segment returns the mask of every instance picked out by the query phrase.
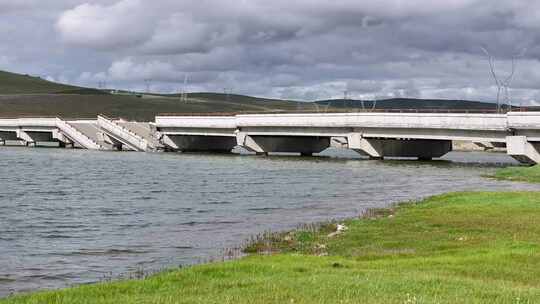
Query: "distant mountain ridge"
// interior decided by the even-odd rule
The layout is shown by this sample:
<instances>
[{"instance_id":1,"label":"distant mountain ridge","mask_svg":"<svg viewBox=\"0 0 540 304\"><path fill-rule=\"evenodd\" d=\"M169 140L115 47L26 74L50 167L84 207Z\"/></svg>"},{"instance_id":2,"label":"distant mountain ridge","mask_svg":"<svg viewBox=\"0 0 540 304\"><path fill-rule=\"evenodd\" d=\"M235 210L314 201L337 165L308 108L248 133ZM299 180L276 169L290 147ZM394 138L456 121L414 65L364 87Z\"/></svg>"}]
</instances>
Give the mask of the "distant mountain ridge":
<instances>
[{"instance_id":1,"label":"distant mountain ridge","mask_svg":"<svg viewBox=\"0 0 540 304\"><path fill-rule=\"evenodd\" d=\"M390 99L386 99L374 101L372 100L353 100L339 99L315 101L321 105L329 105L334 108L349 108L380 109L416 109L453 110L480 110L495 109L495 103L464 100L429 99L399 98L392 98Z\"/></svg>"}]
</instances>

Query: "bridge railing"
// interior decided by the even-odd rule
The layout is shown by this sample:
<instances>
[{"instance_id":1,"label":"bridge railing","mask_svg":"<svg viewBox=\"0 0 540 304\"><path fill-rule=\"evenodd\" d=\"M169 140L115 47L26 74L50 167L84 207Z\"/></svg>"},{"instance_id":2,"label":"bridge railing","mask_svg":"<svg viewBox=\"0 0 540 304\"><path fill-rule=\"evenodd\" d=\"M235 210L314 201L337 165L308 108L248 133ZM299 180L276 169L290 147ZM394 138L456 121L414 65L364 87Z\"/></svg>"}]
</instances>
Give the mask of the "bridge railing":
<instances>
[{"instance_id":1,"label":"bridge railing","mask_svg":"<svg viewBox=\"0 0 540 304\"><path fill-rule=\"evenodd\" d=\"M98 119L98 124L101 128L110 133L117 139L138 151L147 151L149 147L148 141L136 134L130 130L116 123L105 116L99 114Z\"/></svg>"},{"instance_id":2,"label":"bridge railing","mask_svg":"<svg viewBox=\"0 0 540 304\"><path fill-rule=\"evenodd\" d=\"M56 118L56 124L59 130L62 132L73 141L78 143L86 149L97 150L103 149L103 147L99 144L78 130L68 122L63 120L59 118Z\"/></svg>"},{"instance_id":3,"label":"bridge railing","mask_svg":"<svg viewBox=\"0 0 540 304\"><path fill-rule=\"evenodd\" d=\"M505 114L510 112L508 108L500 111L494 109L436 109L438 108L430 109L414 109L375 109L374 110L362 109L338 110L334 109L326 111L322 110L318 111L314 109L308 110L286 110L264 111L248 111L226 112L208 112L200 113L196 112L174 113L159 113L157 116L165 117L170 116L199 116L203 117L208 116L216 116L214 117L225 116L245 115L254 114L294 114L301 113L299 114L314 113L321 114L330 113L328 114L337 113L453 113L460 114L458 113L473 114ZM523 112L530 111L540 111L540 107L515 107L511 110Z\"/></svg>"}]
</instances>

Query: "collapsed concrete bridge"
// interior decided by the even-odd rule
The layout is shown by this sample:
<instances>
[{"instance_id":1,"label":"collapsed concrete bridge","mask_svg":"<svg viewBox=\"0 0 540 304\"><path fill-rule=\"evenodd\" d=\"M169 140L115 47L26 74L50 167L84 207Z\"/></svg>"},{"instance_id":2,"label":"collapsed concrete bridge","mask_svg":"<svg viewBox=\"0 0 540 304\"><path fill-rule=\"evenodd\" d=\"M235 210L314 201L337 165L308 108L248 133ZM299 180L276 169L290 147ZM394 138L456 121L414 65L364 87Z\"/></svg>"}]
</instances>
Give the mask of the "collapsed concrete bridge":
<instances>
[{"instance_id":1,"label":"collapsed concrete bridge","mask_svg":"<svg viewBox=\"0 0 540 304\"><path fill-rule=\"evenodd\" d=\"M412 157L420 159L438 158L452 150L452 141L464 141L484 143L506 148L509 155L524 163L540 163L540 112L512 112L505 114L429 113L386 113L363 112L359 113L334 113L256 114L221 116L157 116L154 123L129 122L100 116L95 120L64 120L57 118L0 119L0 142L15 141L34 146L41 142L57 142L60 147L68 146L99 150L210 152L230 152L236 145L258 154L281 153L298 153L302 155L313 155L331 147L348 148L373 158L398 157Z\"/></svg>"}]
</instances>

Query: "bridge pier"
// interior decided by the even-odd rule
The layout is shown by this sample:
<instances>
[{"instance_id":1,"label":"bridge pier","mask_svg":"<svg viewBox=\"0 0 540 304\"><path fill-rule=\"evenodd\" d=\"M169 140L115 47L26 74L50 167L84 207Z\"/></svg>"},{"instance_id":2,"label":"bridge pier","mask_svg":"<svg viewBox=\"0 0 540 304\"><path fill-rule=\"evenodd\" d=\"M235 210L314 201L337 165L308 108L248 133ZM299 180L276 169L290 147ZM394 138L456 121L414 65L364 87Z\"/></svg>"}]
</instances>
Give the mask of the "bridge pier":
<instances>
[{"instance_id":1,"label":"bridge pier","mask_svg":"<svg viewBox=\"0 0 540 304\"><path fill-rule=\"evenodd\" d=\"M66 136L59 130L53 130L52 133L52 138L54 139L58 142L59 146L59 148L65 148L69 146L74 147L74 143Z\"/></svg>"},{"instance_id":2,"label":"bridge pier","mask_svg":"<svg viewBox=\"0 0 540 304\"><path fill-rule=\"evenodd\" d=\"M16 133L16 137L21 140L24 141L26 146L29 146L29 143L34 142L34 139L26 132L22 130L17 130Z\"/></svg>"},{"instance_id":3,"label":"bridge pier","mask_svg":"<svg viewBox=\"0 0 540 304\"><path fill-rule=\"evenodd\" d=\"M249 135L240 131L237 135L237 142L239 146L241 146L249 151L254 152L258 154L263 153L267 154L270 153L298 153L303 156L311 156L315 153L319 153L330 147L330 137L306 136L277 136L255 135Z\"/></svg>"},{"instance_id":4,"label":"bridge pier","mask_svg":"<svg viewBox=\"0 0 540 304\"><path fill-rule=\"evenodd\" d=\"M36 131L27 131L20 129L16 131L16 135L17 139L24 141L26 146L31 146L36 147L38 146L38 142L57 142L57 141L54 137L53 132L41 131L42 130Z\"/></svg>"},{"instance_id":5,"label":"bridge pier","mask_svg":"<svg viewBox=\"0 0 540 304\"><path fill-rule=\"evenodd\" d=\"M518 161L525 164L531 164L531 165L540 163L540 142L529 142L526 136L506 136L507 154L509 155Z\"/></svg>"},{"instance_id":6,"label":"bridge pier","mask_svg":"<svg viewBox=\"0 0 540 304\"><path fill-rule=\"evenodd\" d=\"M59 147L60 148L69 148L73 149L75 148L75 144L73 142L67 141L58 141Z\"/></svg>"},{"instance_id":7,"label":"bridge pier","mask_svg":"<svg viewBox=\"0 0 540 304\"><path fill-rule=\"evenodd\" d=\"M187 135L164 135L161 140L164 145L175 151L186 152L201 152L224 153L231 153L232 149L236 146L236 141L235 137L229 136L209 136Z\"/></svg>"},{"instance_id":8,"label":"bridge pier","mask_svg":"<svg viewBox=\"0 0 540 304\"><path fill-rule=\"evenodd\" d=\"M358 133L354 133L349 135L348 139L349 143L349 148L362 154L366 154L374 159L382 159L386 157L408 157L417 158L420 160L429 160L440 157L451 151L452 151L452 141L448 140L434 140L412 139L384 139L364 138Z\"/></svg>"}]
</instances>

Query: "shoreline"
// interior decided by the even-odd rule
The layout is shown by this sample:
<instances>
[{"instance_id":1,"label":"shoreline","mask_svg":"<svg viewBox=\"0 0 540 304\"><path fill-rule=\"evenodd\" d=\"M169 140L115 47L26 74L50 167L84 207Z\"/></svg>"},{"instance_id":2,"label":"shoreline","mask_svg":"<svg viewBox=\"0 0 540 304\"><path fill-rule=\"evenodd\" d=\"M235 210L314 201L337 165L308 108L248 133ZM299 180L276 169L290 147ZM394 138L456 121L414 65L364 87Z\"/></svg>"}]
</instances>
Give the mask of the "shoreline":
<instances>
[{"instance_id":1,"label":"shoreline","mask_svg":"<svg viewBox=\"0 0 540 304\"><path fill-rule=\"evenodd\" d=\"M337 278L335 272L348 272L352 269L364 274L365 268L384 273L392 271L382 264L398 265L418 259L451 260L462 243L474 248L465 248L469 254L462 255L457 251L457 256L466 259L474 258L470 252L479 252L474 243L485 237L477 232L464 230L451 233L453 237L445 237L438 228L431 232L439 235L450 248L441 249L433 248L408 236L407 232L435 243L442 242L437 238L429 238L430 233L419 233L407 217L426 210L431 214L439 209L460 213L465 216L469 214L470 202L493 220L505 213L513 214L502 209L491 215L485 205L499 204L504 209L508 208L507 199L531 201L527 208L540 208L539 192L463 192L434 196L421 201L400 203L388 208L373 208L357 218L326 224L308 225L292 231L266 234L255 238L248 246L249 255L238 259L196 265L180 269L171 269L147 276L140 280L124 280L80 286L54 291L43 291L0 299L0 303L86 303L82 299L94 299L96 303L134 303L149 297L159 303L184 303L161 297L159 290L173 282L184 282L167 291L174 294L187 292L201 299L197 303L216 303L216 295L233 293L234 302L252 302L256 298L244 297L240 291L247 288L259 294L260 289L252 290L245 281L264 282L263 286L281 283L265 279L265 275L272 276L282 273L305 282L304 274L330 271L329 276ZM393 296L391 291L382 303L403 303L407 298L407 293L399 292ZM309 290L303 290L302 296L294 297L287 293L297 303L330 303L326 301L311 301ZM440 293L429 295L411 291L409 299L427 299ZM392 274L390 282L384 276L377 279L390 283L408 284ZM379 228L395 229L397 224L404 226L399 234L390 234ZM445 220L461 222L467 226L473 223L455 218L451 213L445 215ZM504 303L496 299L511 299L501 292L497 297L490 297L492 303ZM269 294L264 293L259 303L278 303L266 298ZM444 221L422 216L423 220L439 222L439 229ZM521 299L539 299L527 293ZM358 242L368 242L373 241L369 246L359 246ZM329 284L337 288L333 283L325 280L317 284ZM382 240L386 240L395 245L387 247ZM297 285L285 277L279 277L290 284ZM534 287L535 292L540 290L540 283ZM540 256L534 256L534 261L540 262ZM208 287L214 287L210 292L203 292ZM358 239L359 234L367 240ZM225 290L220 284L228 286ZM521 216L524 210L518 210ZM496 225L489 228L497 229ZM234 282L227 283L231 278ZM406 267L408 271L416 272Z\"/></svg>"},{"instance_id":2,"label":"shoreline","mask_svg":"<svg viewBox=\"0 0 540 304\"><path fill-rule=\"evenodd\" d=\"M140 285L144 285L162 277L177 276L187 276L191 273L197 273L202 269L227 268L231 265L246 264L256 268L258 263L265 263L267 259L289 259L310 260L314 258L336 260L330 267L338 269L347 268L346 263L368 263L379 260L404 258L409 259L422 258L423 254L419 254L419 250L404 243L402 247L380 249L372 245L367 248L356 248L358 252L352 252L356 245L349 243L352 239L358 243L358 237L370 239L377 245L377 234L369 235L370 226L395 221L411 210L439 202L447 203L460 197L467 202L485 196L477 205L490 204L490 199L502 197L506 200L520 201L526 199L534 201L533 206L540 205L540 199L535 199L540 192L496 192L459 192L431 196L419 201L398 202L385 208L374 208L368 209L358 216L343 220L301 225L295 229L278 232L266 232L252 237L244 242L238 248L224 249L219 258L211 259L207 262L198 263L185 267L166 269L157 271L129 273L119 278L93 284L76 286L58 290L46 290L17 294L0 299L0 303L72 303L68 302L52 300L52 298L63 298L70 299L72 294L83 292L84 298L93 296L93 289L116 289L118 285ZM521 172L540 172L540 166L510 168L514 174L521 174L523 180L535 174L525 174ZM107 296L115 298L122 303L132 303L132 301L113 292ZM469 240L467 236L461 236L453 241L465 242ZM357 225L368 229L361 234L357 234ZM496 171L492 178L510 169L504 168ZM403 237L404 231L396 231L396 238ZM296 270L300 273L309 272L309 268ZM250 276L242 275L240 280L249 280ZM190 291L199 294L197 286ZM499 177L498 179L515 180L507 177ZM272 301L261 301L261 303L275 303ZM462 202L460 208L468 208ZM165 301L162 303L177 303L173 301ZM464 212L457 208L454 212ZM81 301L74 301L73 303L86 303ZM155 297L154 293L149 290L150 294ZM528 182L536 182L534 178ZM444 204L438 207L445 208ZM144 297L145 293L138 295ZM536 288L540 288L540 283Z\"/></svg>"}]
</instances>

